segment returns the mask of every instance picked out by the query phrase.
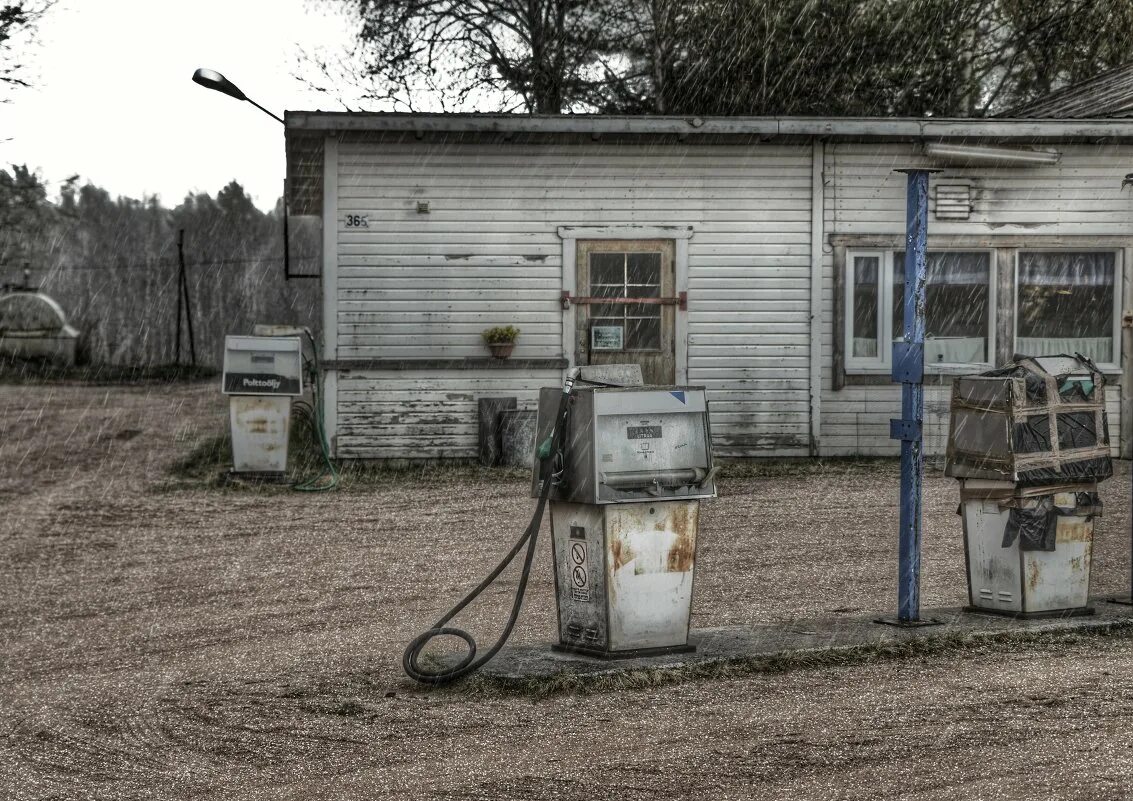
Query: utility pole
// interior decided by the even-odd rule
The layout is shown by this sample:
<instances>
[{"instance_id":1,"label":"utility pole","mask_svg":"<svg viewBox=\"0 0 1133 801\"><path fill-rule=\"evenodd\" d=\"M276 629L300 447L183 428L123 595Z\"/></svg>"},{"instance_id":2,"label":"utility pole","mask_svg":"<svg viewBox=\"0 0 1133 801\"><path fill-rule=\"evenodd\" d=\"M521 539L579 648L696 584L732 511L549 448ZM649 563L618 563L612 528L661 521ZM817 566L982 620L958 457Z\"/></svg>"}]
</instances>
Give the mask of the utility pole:
<instances>
[{"instance_id":1,"label":"utility pole","mask_svg":"<svg viewBox=\"0 0 1133 801\"><path fill-rule=\"evenodd\" d=\"M907 223L904 271L903 337L893 344L892 380L902 384L902 417L890 421L890 438L901 440L901 495L899 524L898 613L896 618L882 618L876 622L905 627L932 625L940 621L920 619L920 565L922 537L923 455L923 392L925 309L927 274L926 260L929 173L935 171L924 169L897 170L907 175Z\"/></svg>"},{"instance_id":2,"label":"utility pole","mask_svg":"<svg viewBox=\"0 0 1133 801\"><path fill-rule=\"evenodd\" d=\"M179 229L178 238L178 295L175 364L179 365L181 361L181 349L182 309L184 305L184 312L187 324L191 367L195 367L197 363L196 359L191 307L183 249L184 237L184 229Z\"/></svg>"}]
</instances>

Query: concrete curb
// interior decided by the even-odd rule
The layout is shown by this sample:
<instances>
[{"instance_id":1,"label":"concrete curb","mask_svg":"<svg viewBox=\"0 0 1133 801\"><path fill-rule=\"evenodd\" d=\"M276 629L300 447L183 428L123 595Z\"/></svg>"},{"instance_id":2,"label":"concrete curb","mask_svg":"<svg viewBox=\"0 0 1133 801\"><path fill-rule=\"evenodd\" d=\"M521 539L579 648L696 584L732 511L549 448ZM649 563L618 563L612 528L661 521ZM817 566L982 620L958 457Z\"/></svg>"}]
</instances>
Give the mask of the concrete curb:
<instances>
[{"instance_id":1,"label":"concrete curb","mask_svg":"<svg viewBox=\"0 0 1133 801\"><path fill-rule=\"evenodd\" d=\"M853 660L853 656L898 656L937 651L981 640L991 642L1065 633L1104 634L1133 629L1133 607L1113 604L1105 596L1091 599L1094 615L1025 619L969 612L957 607L926 609L922 618L940 620L940 625L906 628L876 624L877 614L830 617L767 625L692 630L689 641L696 645L696 652L645 658L607 660L552 651L549 643L506 647L479 672L479 683L503 689L525 690L539 684L559 684L565 689L648 673L657 681L665 681L664 673L673 673L672 680L691 679L735 666L755 672Z\"/></svg>"}]
</instances>

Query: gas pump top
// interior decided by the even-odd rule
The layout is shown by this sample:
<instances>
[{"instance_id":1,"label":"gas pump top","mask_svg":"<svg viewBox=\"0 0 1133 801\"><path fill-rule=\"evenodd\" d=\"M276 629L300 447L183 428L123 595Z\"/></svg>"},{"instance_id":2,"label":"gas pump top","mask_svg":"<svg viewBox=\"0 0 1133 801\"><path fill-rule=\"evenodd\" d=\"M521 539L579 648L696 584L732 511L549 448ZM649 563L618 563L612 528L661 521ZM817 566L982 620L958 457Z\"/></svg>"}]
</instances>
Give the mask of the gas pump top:
<instances>
[{"instance_id":1,"label":"gas pump top","mask_svg":"<svg viewBox=\"0 0 1133 801\"><path fill-rule=\"evenodd\" d=\"M610 504L656 500L712 498L716 495L707 402L704 387L611 386L578 386L572 395L561 463L546 468L555 474L550 500L592 504ZM558 388L544 388L540 395L536 442L543 442L551 433L561 392ZM533 479L533 497L538 497L545 477L537 470Z\"/></svg>"},{"instance_id":2,"label":"gas pump top","mask_svg":"<svg viewBox=\"0 0 1133 801\"><path fill-rule=\"evenodd\" d=\"M228 335L226 339L222 378L222 393L230 395L258 395L297 396L303 393L303 369L300 337L248 336Z\"/></svg>"}]
</instances>

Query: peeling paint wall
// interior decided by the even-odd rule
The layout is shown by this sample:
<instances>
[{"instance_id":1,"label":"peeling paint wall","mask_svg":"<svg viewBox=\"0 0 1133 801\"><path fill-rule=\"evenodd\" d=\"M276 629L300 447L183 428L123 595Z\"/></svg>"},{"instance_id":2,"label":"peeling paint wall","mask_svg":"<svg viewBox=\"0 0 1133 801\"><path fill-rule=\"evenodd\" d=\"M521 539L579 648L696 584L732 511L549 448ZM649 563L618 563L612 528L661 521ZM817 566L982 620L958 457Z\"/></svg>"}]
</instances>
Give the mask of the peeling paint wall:
<instances>
[{"instance_id":1,"label":"peeling paint wall","mask_svg":"<svg viewBox=\"0 0 1133 801\"><path fill-rule=\"evenodd\" d=\"M687 313L688 383L708 386L716 450L719 455L806 455L808 443L810 144L720 145L599 141L582 144L470 143L436 140L375 143L346 139L338 145L338 359L461 359L487 356L479 335L488 326L513 324L522 330L512 359L572 358L563 349L563 287L561 226L693 226L688 246L689 290ZM338 455L365 458L476 455L476 399L482 395L517 395L520 408L534 408L538 386L560 384L562 373L486 367L474 370L354 371L339 378Z\"/></svg>"}]
</instances>

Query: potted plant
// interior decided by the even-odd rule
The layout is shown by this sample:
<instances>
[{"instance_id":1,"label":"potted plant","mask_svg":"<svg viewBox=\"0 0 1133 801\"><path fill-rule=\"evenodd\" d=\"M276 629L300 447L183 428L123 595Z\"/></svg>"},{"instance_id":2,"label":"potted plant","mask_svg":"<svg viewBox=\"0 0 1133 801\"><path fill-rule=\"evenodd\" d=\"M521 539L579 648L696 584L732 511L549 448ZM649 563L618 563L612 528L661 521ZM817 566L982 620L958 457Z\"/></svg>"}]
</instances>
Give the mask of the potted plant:
<instances>
[{"instance_id":1,"label":"potted plant","mask_svg":"<svg viewBox=\"0 0 1133 801\"><path fill-rule=\"evenodd\" d=\"M496 326L482 331L482 336L493 357L499 359L506 359L511 355L520 332L516 327L510 325L506 326Z\"/></svg>"}]
</instances>

